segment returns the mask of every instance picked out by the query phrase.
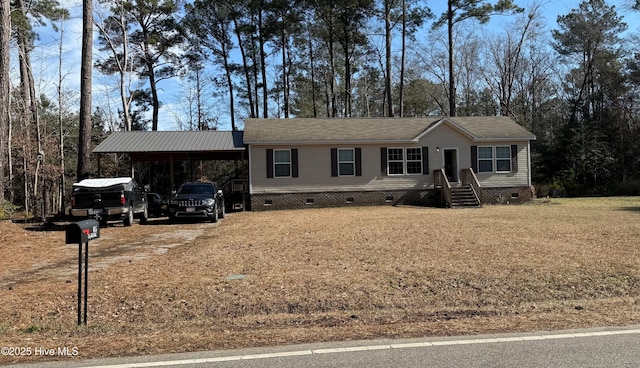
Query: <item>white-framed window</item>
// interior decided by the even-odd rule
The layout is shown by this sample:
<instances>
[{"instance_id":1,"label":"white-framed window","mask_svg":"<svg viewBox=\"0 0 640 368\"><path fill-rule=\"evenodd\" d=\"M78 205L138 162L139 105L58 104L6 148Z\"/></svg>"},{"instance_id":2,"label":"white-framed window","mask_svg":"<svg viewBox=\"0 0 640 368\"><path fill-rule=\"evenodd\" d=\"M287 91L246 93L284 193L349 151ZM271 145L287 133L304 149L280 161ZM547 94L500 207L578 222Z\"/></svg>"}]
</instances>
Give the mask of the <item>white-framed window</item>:
<instances>
[{"instance_id":1,"label":"white-framed window","mask_svg":"<svg viewBox=\"0 0 640 368\"><path fill-rule=\"evenodd\" d=\"M511 167L511 146L495 146L496 168L496 172L511 172L512 168Z\"/></svg>"},{"instance_id":2,"label":"white-framed window","mask_svg":"<svg viewBox=\"0 0 640 368\"><path fill-rule=\"evenodd\" d=\"M387 163L388 175L419 175L423 174L423 166L422 147L412 147L408 148L387 148Z\"/></svg>"},{"instance_id":3,"label":"white-framed window","mask_svg":"<svg viewBox=\"0 0 640 368\"><path fill-rule=\"evenodd\" d=\"M274 177L291 177L291 150L287 149L281 150L283 149L273 150L273 153Z\"/></svg>"},{"instance_id":4,"label":"white-framed window","mask_svg":"<svg viewBox=\"0 0 640 368\"><path fill-rule=\"evenodd\" d=\"M422 167L423 169L422 160L422 148L419 147L415 148L406 148L406 173L410 175L413 174L422 174Z\"/></svg>"},{"instance_id":5,"label":"white-framed window","mask_svg":"<svg viewBox=\"0 0 640 368\"><path fill-rule=\"evenodd\" d=\"M388 175L404 175L405 171L404 170L404 148L388 148L387 152L388 166Z\"/></svg>"},{"instance_id":6,"label":"white-framed window","mask_svg":"<svg viewBox=\"0 0 640 368\"><path fill-rule=\"evenodd\" d=\"M493 172L493 147L489 146L482 147L478 147L478 172L482 173L483 172Z\"/></svg>"},{"instance_id":7,"label":"white-framed window","mask_svg":"<svg viewBox=\"0 0 640 368\"><path fill-rule=\"evenodd\" d=\"M512 160L512 146L485 146L477 148L478 170L479 173L490 173L494 172L499 173L508 173L514 171Z\"/></svg>"},{"instance_id":8,"label":"white-framed window","mask_svg":"<svg viewBox=\"0 0 640 368\"><path fill-rule=\"evenodd\" d=\"M338 149L337 153L338 167L338 176L354 176L356 175L355 149L351 148L346 149Z\"/></svg>"}]
</instances>

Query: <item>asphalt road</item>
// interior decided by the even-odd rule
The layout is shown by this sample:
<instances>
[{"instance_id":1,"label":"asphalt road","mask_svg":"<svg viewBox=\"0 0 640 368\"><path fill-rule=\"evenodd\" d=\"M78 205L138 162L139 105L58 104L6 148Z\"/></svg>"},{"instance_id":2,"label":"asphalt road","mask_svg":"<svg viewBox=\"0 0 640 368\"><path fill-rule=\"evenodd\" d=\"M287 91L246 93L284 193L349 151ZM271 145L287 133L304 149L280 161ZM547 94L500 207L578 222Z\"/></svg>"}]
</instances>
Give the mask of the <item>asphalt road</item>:
<instances>
[{"instance_id":1,"label":"asphalt road","mask_svg":"<svg viewBox=\"0 0 640 368\"><path fill-rule=\"evenodd\" d=\"M471 336L440 338L429 338L402 340L376 340L343 342L205 352L124 358L116 358L84 361L68 358L55 362L15 366L20 368L35 367L51 368L68 367L132 368L153 367L179 367L197 368L208 367L231 368L321 368L344 367L359 368L418 367L423 368L436 367L440 368L457 367L518 367L522 368L559 367L571 368L602 367L612 368L640 366L640 326L631 326L624 328L595 329L537 333Z\"/></svg>"}]
</instances>

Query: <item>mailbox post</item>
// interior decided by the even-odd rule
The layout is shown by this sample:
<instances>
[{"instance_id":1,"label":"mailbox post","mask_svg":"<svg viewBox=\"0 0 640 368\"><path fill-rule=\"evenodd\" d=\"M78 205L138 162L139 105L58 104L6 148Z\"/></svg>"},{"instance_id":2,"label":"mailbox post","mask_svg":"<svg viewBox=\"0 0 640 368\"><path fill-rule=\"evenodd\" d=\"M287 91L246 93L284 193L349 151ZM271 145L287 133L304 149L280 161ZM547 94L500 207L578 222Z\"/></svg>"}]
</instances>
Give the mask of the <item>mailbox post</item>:
<instances>
[{"instance_id":1,"label":"mailbox post","mask_svg":"<svg viewBox=\"0 0 640 368\"><path fill-rule=\"evenodd\" d=\"M89 241L100 237L99 225L98 221L91 219L85 220L73 223L67 226L66 231L66 244L78 244L78 297L77 301L78 305L77 310L78 325L87 324L87 310L88 288L88 265ZM84 260L84 313L82 313L82 307L83 291L82 284L83 258ZM84 257L83 256L83 243L85 244Z\"/></svg>"}]
</instances>

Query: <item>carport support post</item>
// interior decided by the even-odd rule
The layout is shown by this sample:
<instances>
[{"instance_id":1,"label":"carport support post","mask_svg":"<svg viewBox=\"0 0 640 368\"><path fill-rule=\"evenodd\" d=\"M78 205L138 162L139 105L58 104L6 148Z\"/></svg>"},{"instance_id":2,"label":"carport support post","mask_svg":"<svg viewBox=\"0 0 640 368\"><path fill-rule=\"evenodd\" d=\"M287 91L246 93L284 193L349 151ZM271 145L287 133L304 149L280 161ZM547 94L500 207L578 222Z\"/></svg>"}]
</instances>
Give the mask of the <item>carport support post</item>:
<instances>
[{"instance_id":1,"label":"carport support post","mask_svg":"<svg viewBox=\"0 0 640 368\"><path fill-rule=\"evenodd\" d=\"M175 189L174 182L174 166L173 155L171 152L170 157L169 163L170 167L170 189L169 193L170 193Z\"/></svg>"}]
</instances>

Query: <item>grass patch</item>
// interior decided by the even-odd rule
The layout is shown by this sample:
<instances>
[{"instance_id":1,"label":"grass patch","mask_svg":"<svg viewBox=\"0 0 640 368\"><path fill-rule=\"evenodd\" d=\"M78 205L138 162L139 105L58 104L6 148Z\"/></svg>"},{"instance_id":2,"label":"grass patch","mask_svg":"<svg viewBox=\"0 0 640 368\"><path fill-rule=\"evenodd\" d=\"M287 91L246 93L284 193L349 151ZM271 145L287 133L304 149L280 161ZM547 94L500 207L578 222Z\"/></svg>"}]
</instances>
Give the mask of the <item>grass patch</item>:
<instances>
[{"instance_id":1,"label":"grass patch","mask_svg":"<svg viewBox=\"0 0 640 368\"><path fill-rule=\"evenodd\" d=\"M25 329L25 332L30 333L34 333L40 331L41 329L40 327L35 325L31 325Z\"/></svg>"},{"instance_id":2,"label":"grass patch","mask_svg":"<svg viewBox=\"0 0 640 368\"><path fill-rule=\"evenodd\" d=\"M195 223L104 228L91 249L89 303L89 328L75 328L75 247L65 246L63 232L44 232L41 239L29 236L29 248L14 247L13 252L24 250L24 262L8 264L13 273L0 274L0 314L11 316L17 328L4 331L2 339L15 344L27 336L39 344L78 346L82 357L160 353L318 341L386 337L407 337L539 330L634 324L640 322L640 210L640 197L552 199L519 206L485 206L479 209L444 209L405 207L361 207L229 214L220 224ZM36 331L26 332L31 325L40 327ZM171 244L167 252L156 251Z\"/></svg>"}]
</instances>

